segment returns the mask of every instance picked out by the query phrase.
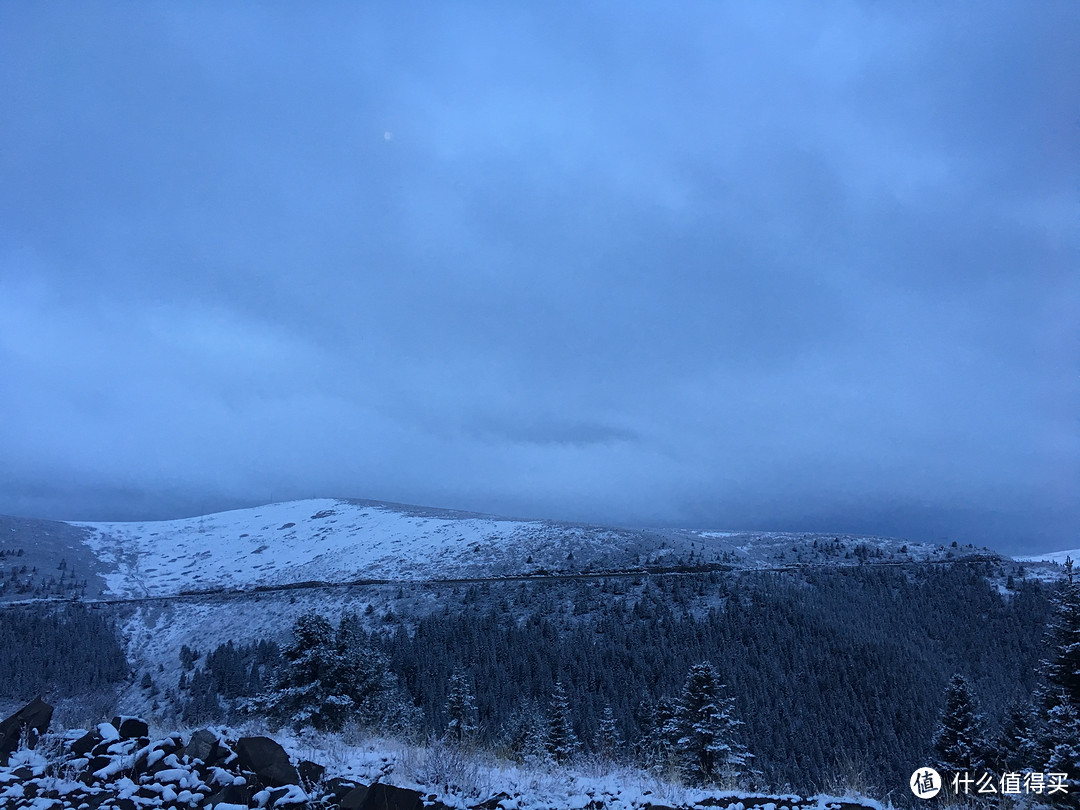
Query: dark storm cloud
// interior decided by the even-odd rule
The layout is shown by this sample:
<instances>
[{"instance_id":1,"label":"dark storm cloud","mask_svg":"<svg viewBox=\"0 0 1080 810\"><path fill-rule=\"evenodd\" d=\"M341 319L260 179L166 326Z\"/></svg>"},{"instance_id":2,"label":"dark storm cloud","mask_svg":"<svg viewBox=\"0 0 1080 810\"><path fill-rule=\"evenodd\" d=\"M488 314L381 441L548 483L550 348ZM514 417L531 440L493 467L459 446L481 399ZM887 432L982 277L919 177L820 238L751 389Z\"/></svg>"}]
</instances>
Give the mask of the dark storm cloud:
<instances>
[{"instance_id":1,"label":"dark storm cloud","mask_svg":"<svg viewBox=\"0 0 1080 810\"><path fill-rule=\"evenodd\" d=\"M7 4L0 13L0 305L0 511L64 517L149 517L198 512L275 498L341 495L594 521L848 530L975 541L1013 550L1073 544L1080 516L1078 201L1080 14L1069 4L950 7L842 3L794 9L763 4L612 7L402 4L304 7Z\"/></svg>"}]
</instances>

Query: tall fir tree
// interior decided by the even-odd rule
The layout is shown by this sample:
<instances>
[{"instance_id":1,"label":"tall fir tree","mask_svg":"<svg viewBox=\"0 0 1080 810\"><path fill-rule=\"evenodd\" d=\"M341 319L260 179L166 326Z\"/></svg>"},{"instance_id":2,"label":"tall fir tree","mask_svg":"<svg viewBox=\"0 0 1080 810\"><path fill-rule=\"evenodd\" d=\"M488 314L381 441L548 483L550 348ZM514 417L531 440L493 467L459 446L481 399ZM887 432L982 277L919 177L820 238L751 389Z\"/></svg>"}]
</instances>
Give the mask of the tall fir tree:
<instances>
[{"instance_id":1,"label":"tall fir tree","mask_svg":"<svg viewBox=\"0 0 1080 810\"><path fill-rule=\"evenodd\" d=\"M452 674L449 684L446 709L448 717L446 736L459 744L471 739L478 729L478 713L469 679L463 671L457 670Z\"/></svg>"},{"instance_id":2,"label":"tall fir tree","mask_svg":"<svg viewBox=\"0 0 1080 810\"><path fill-rule=\"evenodd\" d=\"M1050 656L1042 668L1050 691L1054 695L1063 695L1075 706L1080 704L1080 583L1071 558L1067 558L1065 565L1065 576L1060 589L1054 598L1054 615L1049 628L1048 640L1050 645Z\"/></svg>"},{"instance_id":3,"label":"tall fir tree","mask_svg":"<svg viewBox=\"0 0 1080 810\"><path fill-rule=\"evenodd\" d=\"M945 694L945 707L934 737L933 746L937 759L937 769L949 774L966 772L973 775L987 767L987 744L983 729L983 719L979 713L976 699L964 677L957 673L951 679Z\"/></svg>"},{"instance_id":4,"label":"tall fir tree","mask_svg":"<svg viewBox=\"0 0 1080 810\"><path fill-rule=\"evenodd\" d=\"M674 726L675 702L667 697L661 697L654 705L644 700L638 710L638 722L643 731L642 737L637 741L638 757L645 768L657 775L664 775L674 764L675 741L678 737Z\"/></svg>"},{"instance_id":5,"label":"tall fir tree","mask_svg":"<svg viewBox=\"0 0 1080 810\"><path fill-rule=\"evenodd\" d=\"M570 760L579 750L579 742L572 725L572 709L561 680L555 682L549 709L547 744L547 750L549 754L556 762L564 763Z\"/></svg>"},{"instance_id":6,"label":"tall fir tree","mask_svg":"<svg viewBox=\"0 0 1080 810\"><path fill-rule=\"evenodd\" d=\"M1042 761L1039 754L1038 725L1034 708L1028 703L1015 702L1007 708L1005 721L993 745L993 769L1000 774L1038 769Z\"/></svg>"},{"instance_id":7,"label":"tall fir tree","mask_svg":"<svg viewBox=\"0 0 1080 810\"><path fill-rule=\"evenodd\" d=\"M1052 804L1069 807L1080 807L1080 584L1071 558L1066 558L1065 577L1054 599L1055 611L1048 632L1049 655L1043 666L1044 685L1042 696L1044 711L1044 728L1043 751L1046 757L1046 768L1048 772L1068 775L1064 779L1068 785L1067 794L1057 793L1047 799Z\"/></svg>"},{"instance_id":8,"label":"tall fir tree","mask_svg":"<svg viewBox=\"0 0 1080 810\"><path fill-rule=\"evenodd\" d=\"M368 645L356 617L349 615L343 617L336 633L327 619L317 613L306 613L297 618L293 628L293 641L282 650L285 661L272 688L246 703L248 711L265 712L273 718L297 728L311 726L318 730L339 730L349 719L365 725L381 722L391 727L408 723L411 708L401 699L395 676L389 671L389 661L383 653Z\"/></svg>"},{"instance_id":9,"label":"tall fir tree","mask_svg":"<svg viewBox=\"0 0 1080 810\"><path fill-rule=\"evenodd\" d=\"M738 741L737 730L742 724L735 716L733 700L723 694L724 687L714 667L707 661L691 667L673 718L674 731L677 735L675 742L680 767L686 777L699 784L714 784L722 779L736 779L746 773L750 756Z\"/></svg>"},{"instance_id":10,"label":"tall fir tree","mask_svg":"<svg viewBox=\"0 0 1080 810\"><path fill-rule=\"evenodd\" d=\"M605 706L601 715L598 725L596 737L596 749L597 753L609 760L620 759L623 741L618 728L614 712L611 706Z\"/></svg>"}]
</instances>

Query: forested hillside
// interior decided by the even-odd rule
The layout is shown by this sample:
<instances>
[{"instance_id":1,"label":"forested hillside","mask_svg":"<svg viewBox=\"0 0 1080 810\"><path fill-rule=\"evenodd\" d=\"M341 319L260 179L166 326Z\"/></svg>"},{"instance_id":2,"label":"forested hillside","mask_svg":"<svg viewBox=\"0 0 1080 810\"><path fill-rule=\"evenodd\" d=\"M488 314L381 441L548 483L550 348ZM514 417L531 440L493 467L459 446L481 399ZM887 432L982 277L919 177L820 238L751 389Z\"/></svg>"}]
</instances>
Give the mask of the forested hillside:
<instances>
[{"instance_id":1,"label":"forested hillside","mask_svg":"<svg viewBox=\"0 0 1080 810\"><path fill-rule=\"evenodd\" d=\"M44 604L0 611L0 700L24 701L39 693L48 694L52 699L91 693L124 679L129 673L122 642L113 621L76 603L62 606Z\"/></svg>"},{"instance_id":2,"label":"forested hillside","mask_svg":"<svg viewBox=\"0 0 1080 810\"><path fill-rule=\"evenodd\" d=\"M582 751L602 749L605 735L626 741L620 755L649 767L665 768L665 729L692 665L710 661L725 685L738 720L738 741L750 751L757 784L807 791L831 788L857 778L884 793L902 783L928 755L949 679L957 671L970 679L992 725L1003 721L1006 705L1033 692L1049 610L1049 588L1038 581L1017 580L1003 593L989 582L983 564L914 569L858 567L787 574L651 578L632 590L609 582L563 586L520 583L474 587L419 620L388 613L375 624L349 617L351 645L365 648L365 661L384 661L395 687L384 692L420 707L425 732L442 733L454 721L447 711L452 681L464 679L476 709L476 741L513 756L528 757L552 722L558 683L565 692L570 726ZM224 647L194 659L189 649L179 695L189 719L239 718L244 696L271 689L280 652L267 643Z\"/></svg>"}]
</instances>

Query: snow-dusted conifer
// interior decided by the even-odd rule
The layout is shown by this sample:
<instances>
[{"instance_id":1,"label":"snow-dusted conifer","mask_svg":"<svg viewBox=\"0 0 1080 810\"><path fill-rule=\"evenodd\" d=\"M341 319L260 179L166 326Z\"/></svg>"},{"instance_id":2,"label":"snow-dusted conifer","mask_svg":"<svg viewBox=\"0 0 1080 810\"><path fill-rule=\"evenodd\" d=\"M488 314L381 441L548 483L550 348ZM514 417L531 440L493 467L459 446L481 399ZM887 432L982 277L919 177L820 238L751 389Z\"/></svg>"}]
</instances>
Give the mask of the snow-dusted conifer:
<instances>
[{"instance_id":1,"label":"snow-dusted conifer","mask_svg":"<svg viewBox=\"0 0 1080 810\"><path fill-rule=\"evenodd\" d=\"M679 735L675 742L680 767L686 776L699 783L710 784L724 778L737 778L746 772L750 754L737 741L737 727L743 724L735 717L733 701L723 695L723 685L714 667L710 663L704 662L691 667L675 712L674 728Z\"/></svg>"},{"instance_id":2,"label":"snow-dusted conifer","mask_svg":"<svg viewBox=\"0 0 1080 810\"><path fill-rule=\"evenodd\" d=\"M1042 761L1039 751L1038 734L1038 725L1034 708L1029 704L1016 702L1007 708L1005 721L994 745L994 770L999 773L1018 772L1040 766Z\"/></svg>"},{"instance_id":3,"label":"snow-dusted conifer","mask_svg":"<svg viewBox=\"0 0 1080 810\"><path fill-rule=\"evenodd\" d=\"M448 690L447 705L448 722L447 727L447 737L459 743L466 741L478 730L478 714L468 677L460 670L456 670L451 677Z\"/></svg>"},{"instance_id":4,"label":"snow-dusted conifer","mask_svg":"<svg viewBox=\"0 0 1080 810\"><path fill-rule=\"evenodd\" d=\"M547 743L546 715L538 704L530 699L519 699L509 717L508 721L501 726L497 746L518 762L534 763L548 759Z\"/></svg>"},{"instance_id":5,"label":"snow-dusted conifer","mask_svg":"<svg viewBox=\"0 0 1080 810\"><path fill-rule=\"evenodd\" d=\"M408 707L399 698L396 681L385 655L366 644L357 617L346 615L342 620L336 633L326 618L316 613L308 613L300 616L293 626L293 641L283 649L285 664L279 671L274 688L246 703L249 711L262 711L296 728L311 726L319 730L338 730L350 719L366 725L385 720L395 724L413 720Z\"/></svg>"},{"instance_id":6,"label":"snow-dusted conifer","mask_svg":"<svg viewBox=\"0 0 1080 810\"><path fill-rule=\"evenodd\" d=\"M1050 656L1043 666L1043 673L1046 679L1049 692L1054 695L1064 695L1075 707L1080 704L1080 584L1071 558L1067 558L1065 565L1065 578L1061 585L1061 589L1054 597L1054 616L1049 628L1048 640L1050 645Z\"/></svg>"},{"instance_id":7,"label":"snow-dusted conifer","mask_svg":"<svg viewBox=\"0 0 1080 810\"><path fill-rule=\"evenodd\" d=\"M618 729L612 706L605 706L597 727L596 749L599 754L608 759L614 759L618 758L623 746L623 741Z\"/></svg>"},{"instance_id":8,"label":"snow-dusted conifer","mask_svg":"<svg viewBox=\"0 0 1080 810\"><path fill-rule=\"evenodd\" d=\"M938 770L953 773L967 772L974 773L982 770L986 765L987 746L983 730L983 719L979 713L976 700L966 680L959 674L954 674L945 693L946 705L934 736L933 745L936 754Z\"/></svg>"},{"instance_id":9,"label":"snow-dusted conifer","mask_svg":"<svg viewBox=\"0 0 1080 810\"><path fill-rule=\"evenodd\" d=\"M547 751L558 763L566 762L576 754L579 748L579 743L572 726L572 715L570 703L561 681L556 681L552 695L549 712L547 740Z\"/></svg>"},{"instance_id":10,"label":"snow-dusted conifer","mask_svg":"<svg viewBox=\"0 0 1080 810\"><path fill-rule=\"evenodd\" d=\"M645 732L638 744L640 757L644 766L656 775L663 775L672 766L675 749L675 742L679 736L674 720L676 705L670 698L661 698L654 706L644 702L639 709L640 722Z\"/></svg>"},{"instance_id":11,"label":"snow-dusted conifer","mask_svg":"<svg viewBox=\"0 0 1080 810\"><path fill-rule=\"evenodd\" d=\"M1055 611L1049 629L1048 638L1050 654L1042 669L1046 682L1042 694L1045 722L1043 745L1047 771L1068 774L1068 793L1054 793L1051 803L1072 807L1080 807L1080 587L1072 559L1068 557L1065 564L1065 577L1060 590L1054 599Z\"/></svg>"}]
</instances>

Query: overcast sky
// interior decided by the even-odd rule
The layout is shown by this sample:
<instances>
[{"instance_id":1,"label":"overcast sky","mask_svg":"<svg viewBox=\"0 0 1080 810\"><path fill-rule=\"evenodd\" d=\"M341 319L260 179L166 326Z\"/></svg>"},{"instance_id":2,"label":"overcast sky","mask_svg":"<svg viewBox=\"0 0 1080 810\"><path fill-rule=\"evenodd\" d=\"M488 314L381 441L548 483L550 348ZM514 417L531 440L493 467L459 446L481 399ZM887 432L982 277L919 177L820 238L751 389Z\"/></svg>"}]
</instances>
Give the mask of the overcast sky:
<instances>
[{"instance_id":1,"label":"overcast sky","mask_svg":"<svg viewBox=\"0 0 1080 810\"><path fill-rule=\"evenodd\" d=\"M380 4L110 3L0 5L0 513L69 519L167 518L307 496L363 497L504 514L629 525L818 530L957 540L1015 552L1080 546L1080 7L1078 3L393 3Z\"/></svg>"}]
</instances>

